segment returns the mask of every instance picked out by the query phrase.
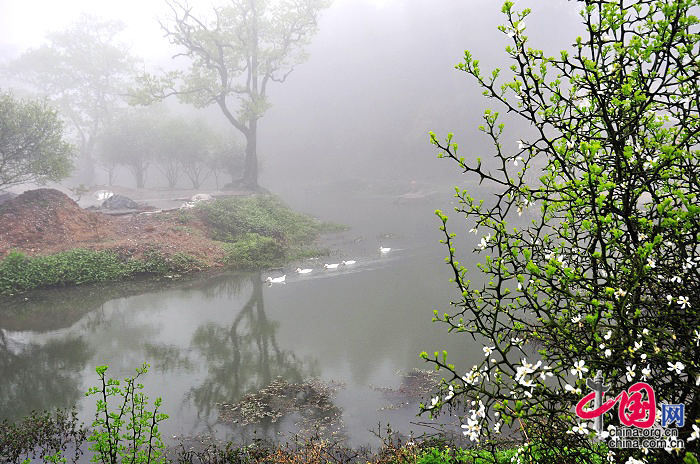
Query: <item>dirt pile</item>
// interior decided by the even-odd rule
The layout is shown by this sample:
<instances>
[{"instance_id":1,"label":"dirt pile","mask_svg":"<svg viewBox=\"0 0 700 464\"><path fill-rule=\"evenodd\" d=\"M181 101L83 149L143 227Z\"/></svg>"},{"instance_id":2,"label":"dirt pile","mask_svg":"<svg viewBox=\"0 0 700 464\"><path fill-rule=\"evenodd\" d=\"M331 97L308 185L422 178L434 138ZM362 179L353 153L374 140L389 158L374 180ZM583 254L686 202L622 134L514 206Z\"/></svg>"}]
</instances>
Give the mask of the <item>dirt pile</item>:
<instances>
[{"instance_id":1,"label":"dirt pile","mask_svg":"<svg viewBox=\"0 0 700 464\"><path fill-rule=\"evenodd\" d=\"M103 215L86 211L79 206L71 199L60 191L52 189L39 189L28 191L0 205L0 258L10 249L19 249L30 253L60 244L74 245L80 242L98 242L112 237L109 218Z\"/></svg>"},{"instance_id":2,"label":"dirt pile","mask_svg":"<svg viewBox=\"0 0 700 464\"><path fill-rule=\"evenodd\" d=\"M176 212L149 215L139 214L116 217L85 210L60 191L52 189L39 189L26 192L0 205L0 260L4 258L10 250L18 250L30 255L55 253L76 248L83 248L95 250L111 250L124 257L139 258L145 254L156 251L167 257L182 252L199 259L207 266L221 266L225 259L225 254L221 247L210 239L210 232L207 225L193 216L183 225Z\"/></svg>"}]
</instances>

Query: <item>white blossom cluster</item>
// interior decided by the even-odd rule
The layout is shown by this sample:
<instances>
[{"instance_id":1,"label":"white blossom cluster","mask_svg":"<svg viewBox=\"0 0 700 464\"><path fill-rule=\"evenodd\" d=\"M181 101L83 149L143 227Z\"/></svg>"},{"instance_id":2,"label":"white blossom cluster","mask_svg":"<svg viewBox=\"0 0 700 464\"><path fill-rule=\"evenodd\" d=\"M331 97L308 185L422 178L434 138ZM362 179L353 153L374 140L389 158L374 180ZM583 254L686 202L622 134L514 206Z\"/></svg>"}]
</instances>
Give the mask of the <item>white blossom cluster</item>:
<instances>
[{"instance_id":1,"label":"white blossom cluster","mask_svg":"<svg viewBox=\"0 0 700 464\"><path fill-rule=\"evenodd\" d=\"M469 416L466 424L462 424L463 432L464 435L469 437L471 441L479 442L482 427L481 422L486 416L485 406L481 400L478 400L478 407L475 407L477 404L476 400L471 402L472 408L469 412ZM497 428L500 429L500 423Z\"/></svg>"}]
</instances>

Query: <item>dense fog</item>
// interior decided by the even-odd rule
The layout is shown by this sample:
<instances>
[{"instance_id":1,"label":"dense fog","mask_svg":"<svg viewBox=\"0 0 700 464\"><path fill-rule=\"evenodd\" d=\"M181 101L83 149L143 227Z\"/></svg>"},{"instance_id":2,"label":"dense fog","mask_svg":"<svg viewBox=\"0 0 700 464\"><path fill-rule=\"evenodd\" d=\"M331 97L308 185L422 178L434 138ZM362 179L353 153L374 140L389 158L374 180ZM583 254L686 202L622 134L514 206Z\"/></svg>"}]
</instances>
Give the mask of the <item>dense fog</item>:
<instances>
[{"instance_id":1,"label":"dense fog","mask_svg":"<svg viewBox=\"0 0 700 464\"><path fill-rule=\"evenodd\" d=\"M464 157L489 159L489 140L476 130L489 103L469 76L453 67L463 59L464 49L470 49L486 71L509 65L503 51L509 38L496 27L504 21L499 2L480 0L400 1L338 0L321 13L318 30L307 49L308 60L298 65L285 82L268 86L270 108L259 121L258 152L261 167L260 184L274 191L276 186L293 188L313 184L340 184L360 189L389 179L398 185L423 184L452 184L459 181L459 174L449 162L436 160L436 150L430 145L428 131L435 131L440 137L454 131ZM131 54L143 58L145 70L175 69L185 63L169 58L179 51L163 38L157 19L169 16L163 1L122 2L118 9L91 2L72 2L67 5L47 4L42 15L35 16L36 8L12 2L0 2L0 60L7 63L30 47L40 47L47 32L65 29L81 12L122 20L128 28L118 38L131 45ZM569 46L577 29L577 4L561 1L540 4L518 1L516 8L535 7L526 22L531 43L550 53ZM199 110L180 104L172 97L166 101L173 112L204 118L214 127L235 133L217 107ZM164 182L156 172L150 174L148 187L160 187ZM134 182L122 171L116 183L130 186ZM209 3L195 2L195 11L209 11ZM3 79L0 88L7 89L18 83ZM524 129L514 122L513 139Z\"/></svg>"}]
</instances>

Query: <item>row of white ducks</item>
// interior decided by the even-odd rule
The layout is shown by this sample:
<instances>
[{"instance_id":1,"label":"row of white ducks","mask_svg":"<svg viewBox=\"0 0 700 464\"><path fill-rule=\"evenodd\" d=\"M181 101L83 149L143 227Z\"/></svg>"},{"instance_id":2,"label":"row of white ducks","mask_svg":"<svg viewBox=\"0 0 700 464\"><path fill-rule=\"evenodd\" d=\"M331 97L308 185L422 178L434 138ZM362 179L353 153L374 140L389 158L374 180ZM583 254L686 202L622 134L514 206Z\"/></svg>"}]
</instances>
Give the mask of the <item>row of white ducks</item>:
<instances>
[{"instance_id":1,"label":"row of white ducks","mask_svg":"<svg viewBox=\"0 0 700 464\"><path fill-rule=\"evenodd\" d=\"M335 269L342 265L351 265L356 263L356 260L345 260L340 263L328 264L324 264L324 269ZM267 277L266 282L271 284L274 283L284 283L286 279L286 275L282 275L284 276L274 278L270 277ZM310 273L314 270L310 268L300 269L302 268L298 268L294 271L299 274L306 274Z\"/></svg>"},{"instance_id":2,"label":"row of white ducks","mask_svg":"<svg viewBox=\"0 0 700 464\"><path fill-rule=\"evenodd\" d=\"M342 265L351 265L356 263L356 260L344 260L339 263L325 264L322 266L326 269L336 269ZM270 284L275 283L284 283L286 278L286 274L282 276L277 278L267 277L266 281ZM299 274L306 274L310 273L314 270L310 268L300 269L302 268L298 268L294 271ZM388 247L380 247L380 252L385 253L389 252L392 249Z\"/></svg>"}]
</instances>

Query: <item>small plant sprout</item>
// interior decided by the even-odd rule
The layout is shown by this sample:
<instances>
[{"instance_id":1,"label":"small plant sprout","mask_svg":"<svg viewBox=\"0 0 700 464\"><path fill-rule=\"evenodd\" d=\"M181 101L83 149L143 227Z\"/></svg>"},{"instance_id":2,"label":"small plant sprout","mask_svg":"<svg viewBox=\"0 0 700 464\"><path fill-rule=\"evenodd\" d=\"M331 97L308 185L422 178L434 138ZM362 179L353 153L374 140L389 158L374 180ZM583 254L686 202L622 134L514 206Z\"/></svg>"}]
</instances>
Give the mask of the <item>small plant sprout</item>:
<instances>
[{"instance_id":1,"label":"small plant sprout","mask_svg":"<svg viewBox=\"0 0 700 464\"><path fill-rule=\"evenodd\" d=\"M101 384L88 390L86 396L98 395L96 415L92 425L92 435L87 439L94 444L89 449L94 452L93 461L105 464L129 463L138 464L165 463L164 448L158 424L169 417L159 411L162 399L157 397L153 404L153 412L146 410L149 398L139 391L145 387L136 381L147 372L149 365L144 363L141 367L136 369L136 375L131 378L126 378L122 381L104 378L108 366L100 366L96 368ZM109 397L114 397L116 404L109 404Z\"/></svg>"}]
</instances>

